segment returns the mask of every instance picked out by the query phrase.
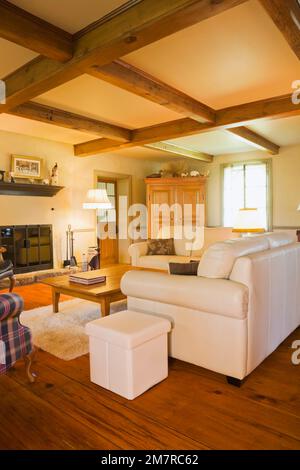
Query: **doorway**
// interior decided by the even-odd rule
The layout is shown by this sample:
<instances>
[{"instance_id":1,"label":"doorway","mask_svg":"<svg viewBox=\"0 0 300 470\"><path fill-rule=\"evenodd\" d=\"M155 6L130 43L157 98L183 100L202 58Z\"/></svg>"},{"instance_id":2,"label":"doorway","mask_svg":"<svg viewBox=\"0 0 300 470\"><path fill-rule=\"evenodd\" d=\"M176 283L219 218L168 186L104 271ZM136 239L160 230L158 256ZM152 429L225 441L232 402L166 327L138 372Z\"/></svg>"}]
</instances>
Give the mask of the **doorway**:
<instances>
[{"instance_id":1,"label":"doorway","mask_svg":"<svg viewBox=\"0 0 300 470\"><path fill-rule=\"evenodd\" d=\"M117 223L118 219L118 205L117 182L114 178L104 178L99 176L97 179L97 189L105 189L111 205L111 209L97 209L97 224L102 235L98 241L99 247L101 251L101 267L112 264L118 263L119 258L118 247L118 227Z\"/></svg>"}]
</instances>

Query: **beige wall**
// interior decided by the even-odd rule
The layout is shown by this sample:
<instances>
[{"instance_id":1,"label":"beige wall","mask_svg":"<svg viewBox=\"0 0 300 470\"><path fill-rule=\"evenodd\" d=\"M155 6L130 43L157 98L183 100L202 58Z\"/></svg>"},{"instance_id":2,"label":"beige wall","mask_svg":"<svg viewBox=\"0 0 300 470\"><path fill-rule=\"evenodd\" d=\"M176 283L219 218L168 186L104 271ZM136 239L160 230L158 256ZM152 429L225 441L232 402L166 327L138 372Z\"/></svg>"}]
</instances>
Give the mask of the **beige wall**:
<instances>
[{"instance_id":1,"label":"beige wall","mask_svg":"<svg viewBox=\"0 0 300 470\"><path fill-rule=\"evenodd\" d=\"M220 226L222 222L221 203L221 165L226 163L242 161L272 158L273 188L273 227L300 227L300 212L295 211L300 203L300 145L296 146L284 147L278 156L271 156L261 151L257 151L239 154L227 155L215 157L214 163L207 166L210 170L210 176L208 182L207 192L208 210L208 226Z\"/></svg>"},{"instance_id":2,"label":"beige wall","mask_svg":"<svg viewBox=\"0 0 300 470\"><path fill-rule=\"evenodd\" d=\"M46 165L46 175L57 161L59 168L59 184L66 187L53 198L6 196L0 195L0 225L23 224L53 224L55 262L56 266L65 256L65 232L69 223L74 228L83 229L95 227L95 211L82 210L82 206L87 190L94 186L95 172L108 172L127 175L132 175L132 202L145 202L145 194L144 177L153 172L156 167L151 161L145 161L141 159L132 159L115 154L107 154L99 156L84 158L74 158L72 146L70 145L22 135L0 131L0 169L8 171L10 167L10 158L11 154L39 156L45 159ZM84 232L75 234L76 255L79 259L82 252L86 251L87 247L95 244L95 232Z\"/></svg>"}]
</instances>

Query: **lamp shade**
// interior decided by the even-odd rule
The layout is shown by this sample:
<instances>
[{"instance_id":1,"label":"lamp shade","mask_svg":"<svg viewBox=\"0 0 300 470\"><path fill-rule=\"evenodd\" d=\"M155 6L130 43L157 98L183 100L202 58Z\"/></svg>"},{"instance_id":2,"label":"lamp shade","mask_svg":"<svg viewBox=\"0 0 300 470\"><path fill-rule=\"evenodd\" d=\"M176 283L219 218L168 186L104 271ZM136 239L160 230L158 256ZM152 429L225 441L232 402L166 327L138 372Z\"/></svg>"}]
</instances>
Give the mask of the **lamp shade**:
<instances>
[{"instance_id":1,"label":"lamp shade","mask_svg":"<svg viewBox=\"0 0 300 470\"><path fill-rule=\"evenodd\" d=\"M257 208L249 208L245 209L240 209L238 213L235 225L232 232L245 233L258 233L266 231L262 226L261 219L259 212Z\"/></svg>"},{"instance_id":2,"label":"lamp shade","mask_svg":"<svg viewBox=\"0 0 300 470\"><path fill-rule=\"evenodd\" d=\"M86 202L83 203L83 208L86 209L109 209L112 207L111 203L108 198L107 193L105 189L89 189L87 195Z\"/></svg>"}]
</instances>

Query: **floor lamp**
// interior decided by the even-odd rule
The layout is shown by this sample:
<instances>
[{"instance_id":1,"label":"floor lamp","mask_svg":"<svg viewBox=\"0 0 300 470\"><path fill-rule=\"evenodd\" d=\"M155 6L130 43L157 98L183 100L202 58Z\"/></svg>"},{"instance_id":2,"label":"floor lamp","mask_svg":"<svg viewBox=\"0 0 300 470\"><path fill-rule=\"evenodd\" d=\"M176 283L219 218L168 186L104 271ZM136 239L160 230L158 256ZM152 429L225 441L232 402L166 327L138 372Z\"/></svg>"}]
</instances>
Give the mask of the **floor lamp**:
<instances>
[{"instance_id":1,"label":"floor lamp","mask_svg":"<svg viewBox=\"0 0 300 470\"><path fill-rule=\"evenodd\" d=\"M87 195L86 200L83 204L83 209L95 210L102 209L109 209L113 206L109 200L107 193L105 189L89 189ZM89 265L92 270L99 269L101 264L101 251L98 245L98 254L96 255L90 260ZM98 235L97 238L98 240Z\"/></svg>"}]
</instances>

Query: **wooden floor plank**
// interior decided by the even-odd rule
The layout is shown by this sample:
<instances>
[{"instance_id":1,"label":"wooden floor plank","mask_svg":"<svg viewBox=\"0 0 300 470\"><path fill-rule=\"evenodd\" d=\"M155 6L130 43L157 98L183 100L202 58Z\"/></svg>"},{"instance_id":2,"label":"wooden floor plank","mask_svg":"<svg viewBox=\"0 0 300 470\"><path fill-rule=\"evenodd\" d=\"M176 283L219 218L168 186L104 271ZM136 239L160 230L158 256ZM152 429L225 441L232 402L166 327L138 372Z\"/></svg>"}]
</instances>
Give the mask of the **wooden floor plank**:
<instances>
[{"instance_id":1,"label":"wooden floor plank","mask_svg":"<svg viewBox=\"0 0 300 470\"><path fill-rule=\"evenodd\" d=\"M300 449L300 420L290 415L279 412L275 409L267 409L260 404L244 398L242 389L233 389L226 384L214 383L204 377L197 376L186 371L171 370L167 381L162 383L156 393L147 393L127 405L143 415L145 409L151 408L153 418L157 420L160 424L172 426L176 429L180 429L185 435L190 436L208 446L217 449Z\"/></svg>"},{"instance_id":2,"label":"wooden floor plank","mask_svg":"<svg viewBox=\"0 0 300 470\"><path fill-rule=\"evenodd\" d=\"M52 304L52 293L51 289L47 286L40 283L35 284L15 287L13 293L16 293L23 297L25 305L24 306L24 310L29 310L40 307L50 305ZM61 295L60 301L64 301L72 298L65 295ZM6 293L9 291L6 289L1 289L0 293Z\"/></svg>"},{"instance_id":3,"label":"wooden floor plank","mask_svg":"<svg viewBox=\"0 0 300 470\"><path fill-rule=\"evenodd\" d=\"M101 434L108 436L110 440L123 449L208 449L208 448L197 441L186 437L181 433L171 429L167 426L163 426L152 420L150 412L147 416L142 416L138 413L102 394L100 389L93 391L77 383L69 383L61 389L57 389L55 393L49 393L47 396L48 401L58 408L64 408L66 414L72 417L80 418L80 422L93 431L97 429L101 430Z\"/></svg>"},{"instance_id":4,"label":"wooden floor plank","mask_svg":"<svg viewBox=\"0 0 300 470\"><path fill-rule=\"evenodd\" d=\"M72 380L62 373L54 370L47 365L47 358L50 354L44 353L44 363L39 365L39 376L37 381L30 386L30 391L37 396L42 397L57 409L64 410L65 415L78 420L93 432L100 432L112 441L117 446L128 449L175 449L179 448L192 449L207 449L207 447L165 426L160 425L151 419L151 416L143 417L126 407L127 400L97 386L89 381L85 384ZM24 367L19 362L8 375L22 386L26 383L23 371ZM123 433L125 428L127 432Z\"/></svg>"},{"instance_id":5,"label":"wooden floor plank","mask_svg":"<svg viewBox=\"0 0 300 470\"><path fill-rule=\"evenodd\" d=\"M18 384L8 376L1 376L1 428L0 449L36 449L40 450L47 449L61 449L65 450L88 449L117 449L117 447L104 436L97 433L93 433L77 420L65 415L63 408L58 409L54 406L50 405L48 400L43 400L30 391L30 385L22 386Z\"/></svg>"}]
</instances>

